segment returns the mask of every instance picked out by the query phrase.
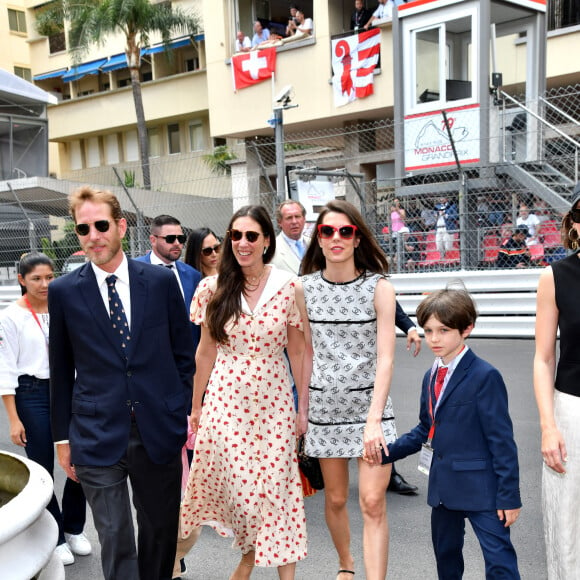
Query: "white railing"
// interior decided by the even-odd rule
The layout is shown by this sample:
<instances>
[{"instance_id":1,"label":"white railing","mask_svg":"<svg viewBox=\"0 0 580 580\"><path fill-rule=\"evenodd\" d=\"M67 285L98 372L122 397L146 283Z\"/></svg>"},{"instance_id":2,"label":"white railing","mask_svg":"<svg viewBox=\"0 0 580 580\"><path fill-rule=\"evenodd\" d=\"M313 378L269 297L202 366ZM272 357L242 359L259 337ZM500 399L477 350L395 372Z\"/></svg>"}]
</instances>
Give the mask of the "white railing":
<instances>
[{"instance_id":1,"label":"white railing","mask_svg":"<svg viewBox=\"0 0 580 580\"><path fill-rule=\"evenodd\" d=\"M478 313L478 318L472 336L477 337L507 337L530 338L534 336L537 285L542 268L511 270L466 271L410 274L394 274L391 279L397 294L397 299L407 314L415 321L414 314L418 305L427 294L439 289L445 288L447 284L455 280L461 280L476 302Z\"/></svg>"},{"instance_id":2,"label":"white railing","mask_svg":"<svg viewBox=\"0 0 580 580\"><path fill-rule=\"evenodd\" d=\"M533 337L534 333L537 284L542 268L531 269L466 271L417 273L409 274L392 274L391 280L395 288L398 300L405 311L415 321L414 314L418 305L426 294L445 287L450 281L460 279L474 298L477 305L479 316L472 337ZM0 309L20 297L20 288L16 286L0 286Z\"/></svg>"}]
</instances>

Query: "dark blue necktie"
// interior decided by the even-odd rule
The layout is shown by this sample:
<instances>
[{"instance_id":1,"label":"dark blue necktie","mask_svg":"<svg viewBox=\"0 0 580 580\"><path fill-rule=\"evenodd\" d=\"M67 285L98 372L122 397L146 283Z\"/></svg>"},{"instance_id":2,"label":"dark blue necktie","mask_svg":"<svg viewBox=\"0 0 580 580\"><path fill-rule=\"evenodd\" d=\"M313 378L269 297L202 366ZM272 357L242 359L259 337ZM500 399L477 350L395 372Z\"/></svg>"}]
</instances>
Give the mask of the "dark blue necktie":
<instances>
[{"instance_id":1,"label":"dark blue necktie","mask_svg":"<svg viewBox=\"0 0 580 580\"><path fill-rule=\"evenodd\" d=\"M123 305L117 292L115 285L117 278L114 274L107 277L106 280L108 289L109 305L109 310L111 323L114 330L118 334L121 346L125 351L127 343L130 339L130 331Z\"/></svg>"}]
</instances>

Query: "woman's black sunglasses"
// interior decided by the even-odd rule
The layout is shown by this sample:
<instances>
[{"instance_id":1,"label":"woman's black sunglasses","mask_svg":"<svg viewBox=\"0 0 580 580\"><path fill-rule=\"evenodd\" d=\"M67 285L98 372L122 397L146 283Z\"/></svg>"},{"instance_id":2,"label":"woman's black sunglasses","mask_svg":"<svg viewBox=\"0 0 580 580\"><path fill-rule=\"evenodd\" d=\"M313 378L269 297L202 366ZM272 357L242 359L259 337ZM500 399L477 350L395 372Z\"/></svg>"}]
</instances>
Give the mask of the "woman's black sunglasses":
<instances>
[{"instance_id":1,"label":"woman's black sunglasses","mask_svg":"<svg viewBox=\"0 0 580 580\"><path fill-rule=\"evenodd\" d=\"M104 233L108 231L110 227L110 222L107 220L100 220L93 222L93 224L96 230L101 233ZM89 234L91 224L87 223L80 223L75 225L75 229L76 233L80 236L85 236Z\"/></svg>"},{"instance_id":2,"label":"woman's black sunglasses","mask_svg":"<svg viewBox=\"0 0 580 580\"><path fill-rule=\"evenodd\" d=\"M219 244L213 245L215 246L206 247L201 250L201 252L204 256L208 257L214 252L217 254L219 254L221 248L221 244L217 243Z\"/></svg>"},{"instance_id":3,"label":"woman's black sunglasses","mask_svg":"<svg viewBox=\"0 0 580 580\"><path fill-rule=\"evenodd\" d=\"M261 233L253 231L244 231L233 229L228 231L229 234L232 240L236 242L240 241L245 235L246 239L249 243L255 243L258 239Z\"/></svg>"}]
</instances>

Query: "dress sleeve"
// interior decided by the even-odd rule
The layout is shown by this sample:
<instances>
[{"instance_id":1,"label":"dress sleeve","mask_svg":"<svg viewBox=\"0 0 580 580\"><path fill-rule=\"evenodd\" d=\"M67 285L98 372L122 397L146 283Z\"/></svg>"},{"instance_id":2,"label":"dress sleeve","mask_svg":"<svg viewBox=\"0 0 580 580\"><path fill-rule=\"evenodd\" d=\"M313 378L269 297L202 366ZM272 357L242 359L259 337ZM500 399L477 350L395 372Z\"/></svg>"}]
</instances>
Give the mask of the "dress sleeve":
<instances>
[{"instance_id":1,"label":"dress sleeve","mask_svg":"<svg viewBox=\"0 0 580 580\"><path fill-rule=\"evenodd\" d=\"M203 279L199 284L193 297L190 310L190 318L192 323L199 325L205 323L207 305L208 305L215 292L217 281L217 276L211 276Z\"/></svg>"},{"instance_id":2,"label":"dress sleeve","mask_svg":"<svg viewBox=\"0 0 580 580\"><path fill-rule=\"evenodd\" d=\"M296 279L293 279L289 284L290 290L291 288L288 316L288 324L302 331L303 329L303 322L296 302L295 291L296 283Z\"/></svg>"}]
</instances>

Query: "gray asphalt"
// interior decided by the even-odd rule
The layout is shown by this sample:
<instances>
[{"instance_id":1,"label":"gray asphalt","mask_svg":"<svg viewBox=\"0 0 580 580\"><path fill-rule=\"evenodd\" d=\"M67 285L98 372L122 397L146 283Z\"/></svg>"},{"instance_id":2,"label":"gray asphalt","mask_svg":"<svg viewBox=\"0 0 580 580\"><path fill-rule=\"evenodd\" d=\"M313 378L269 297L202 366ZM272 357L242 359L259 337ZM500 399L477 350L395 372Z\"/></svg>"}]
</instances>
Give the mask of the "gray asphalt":
<instances>
[{"instance_id":1,"label":"gray asphalt","mask_svg":"<svg viewBox=\"0 0 580 580\"><path fill-rule=\"evenodd\" d=\"M532 363L534 344L531 340L471 339L469 343L476 353L496 366L502 373L508 387L511 411L519 453L522 501L524 505L520 518L512 529L512 536L518 555L522 579L539 580L547 578L540 506L541 457L539 451L539 427L532 386ZM398 471L419 488L419 495L411 497L388 493L388 508L390 527L390 546L388 578L396 580L428 580L436 578L435 564L431 546L429 529L430 509L426 503L426 478L417 471L416 455L398 463ZM392 391L399 435L413 427L417 420L421 377L434 359L425 344L417 359L406 352L404 339L398 338L395 365L395 375ZM309 534L309 556L297 565L297 580L334 580L338 569L336 556L324 520L323 492L305 500ZM205 528L198 542L186 559L188 570L183 580L226 580L238 561L238 553L231 549L231 541L219 537L210 529ZM66 568L66 580L93 580L102 578L97 537L90 518L85 530L94 547L94 554L78 558L75 564ZM362 524L358 508L356 470L352 461L349 506L351 514L352 549L356 562L356 578L364 579L362 559ZM468 523L464 553L466 565L465 580L477 580L485 578L483 562L477 541ZM9 440L6 414L0 411L0 449L19 452ZM256 569L252 577L258 579L277 578L276 570ZM55 467L57 495L61 493L63 482L62 469Z\"/></svg>"}]
</instances>

